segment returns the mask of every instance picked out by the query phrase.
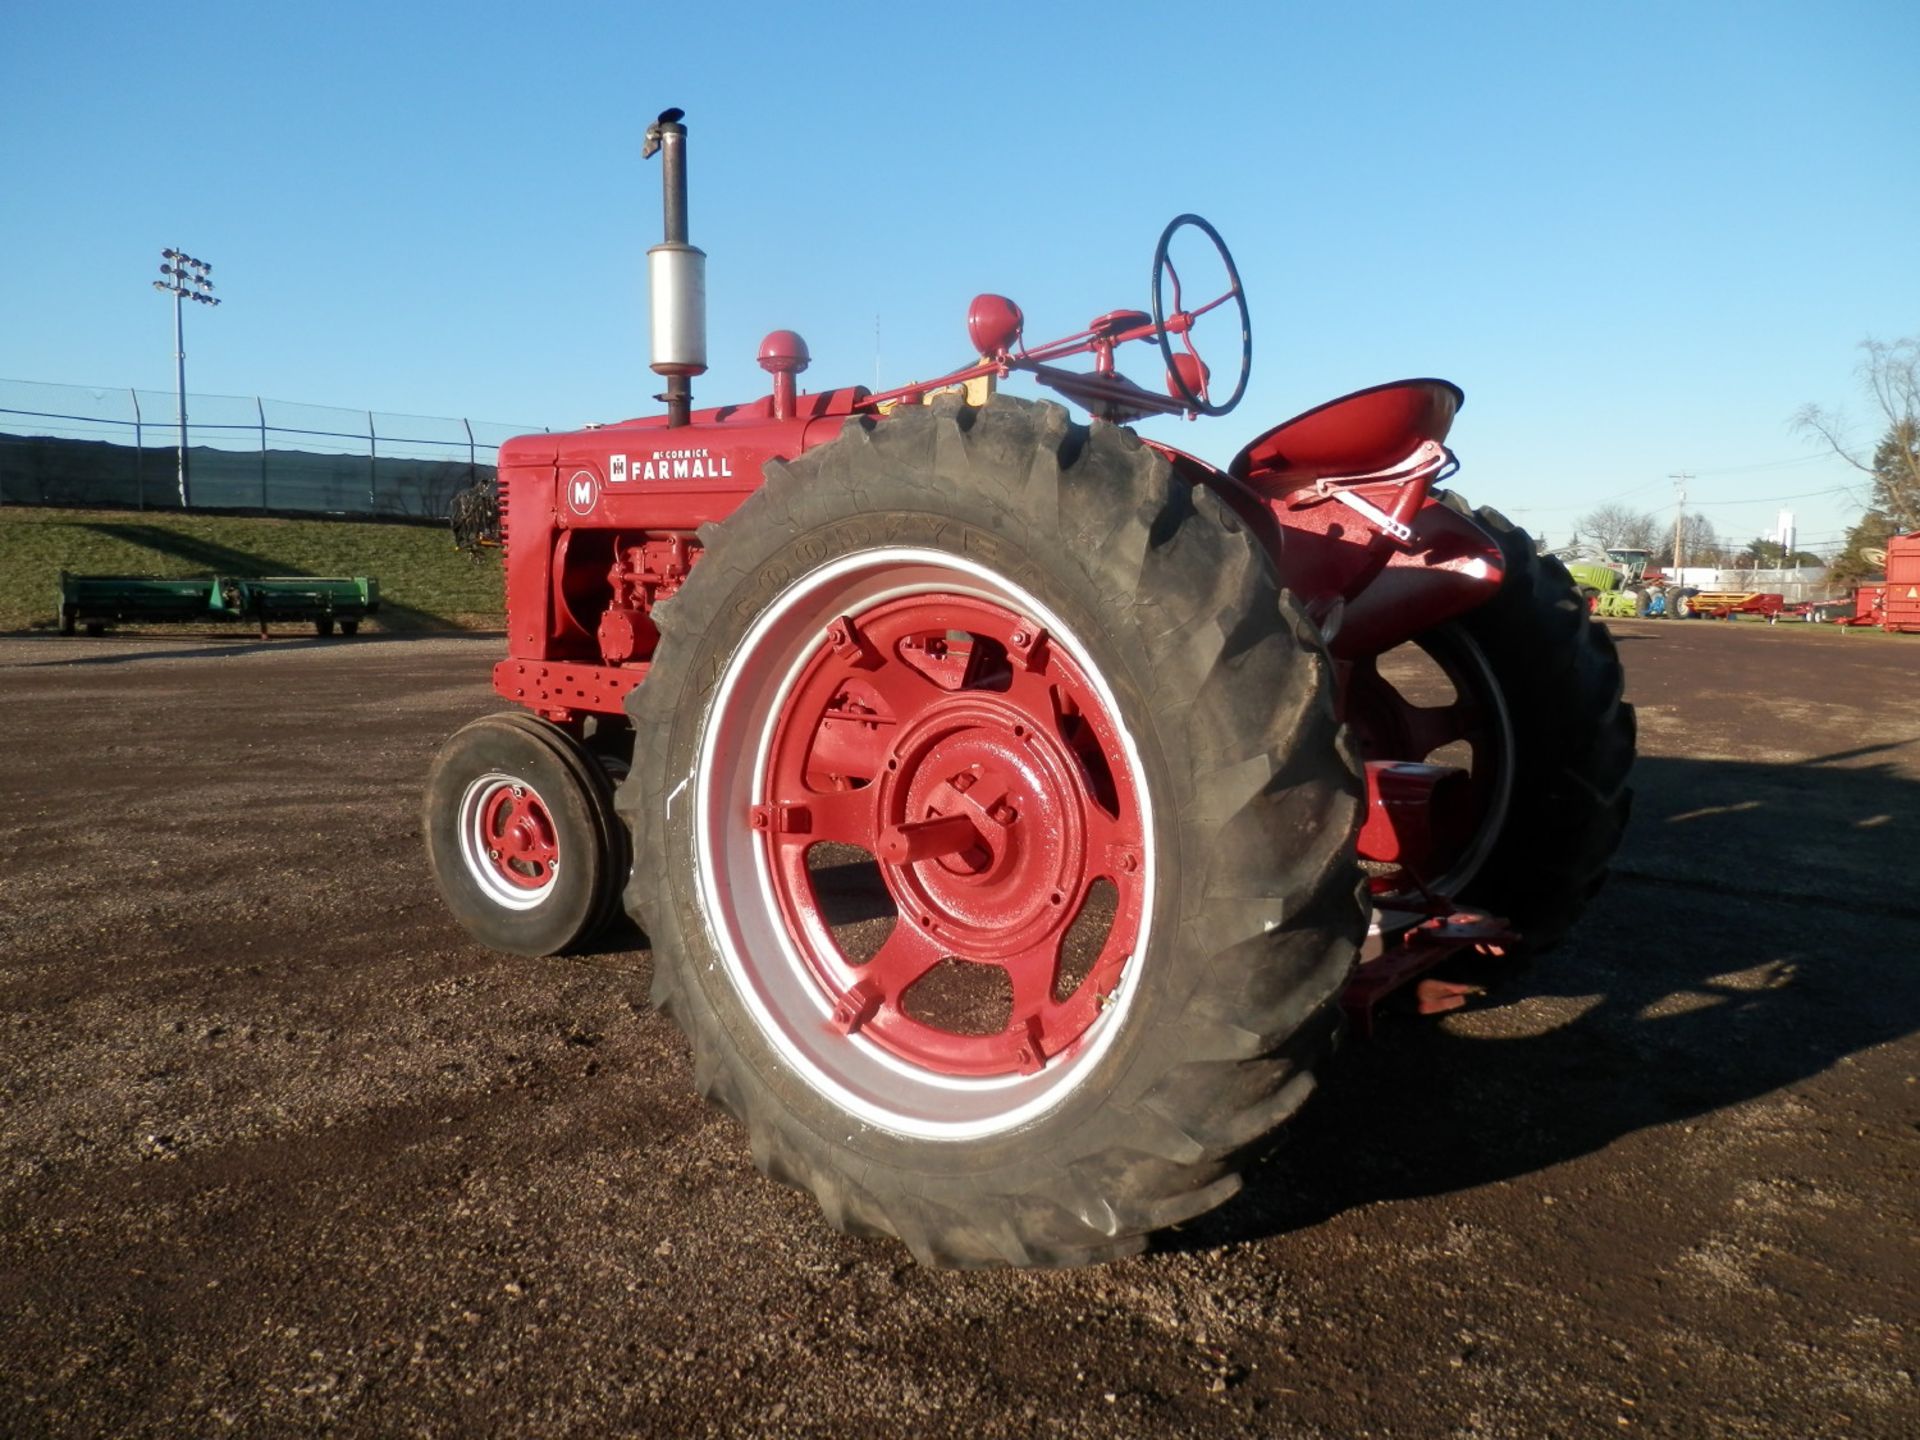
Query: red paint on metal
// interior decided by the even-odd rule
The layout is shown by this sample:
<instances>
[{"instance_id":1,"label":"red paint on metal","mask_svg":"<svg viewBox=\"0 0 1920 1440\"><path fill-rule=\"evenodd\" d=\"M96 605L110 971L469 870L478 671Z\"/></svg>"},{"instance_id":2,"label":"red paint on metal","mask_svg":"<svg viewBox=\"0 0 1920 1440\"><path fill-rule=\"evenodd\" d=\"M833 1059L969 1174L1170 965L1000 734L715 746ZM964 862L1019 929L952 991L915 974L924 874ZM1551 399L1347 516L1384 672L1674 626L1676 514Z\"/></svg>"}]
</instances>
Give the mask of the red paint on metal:
<instances>
[{"instance_id":1,"label":"red paint on metal","mask_svg":"<svg viewBox=\"0 0 1920 1440\"><path fill-rule=\"evenodd\" d=\"M1482 604L1497 590L1504 575L1504 561L1496 543L1472 519L1429 499L1413 514L1408 542L1396 544L1371 521L1332 499L1301 491L1270 503L1280 537L1278 567L1286 582L1329 627L1328 645L1337 658L1349 659L1380 654L1419 633ZM1401 508L1403 485L1387 484L1351 487L1350 491L1388 515Z\"/></svg>"},{"instance_id":2,"label":"red paint on metal","mask_svg":"<svg viewBox=\"0 0 1920 1440\"><path fill-rule=\"evenodd\" d=\"M1464 399L1462 390L1445 380L1417 379L1389 383L1355 392L1306 411L1268 430L1244 447L1228 466L1228 473L1267 494L1281 494L1322 478L1367 474L1395 464L1416 450L1423 441L1443 442Z\"/></svg>"},{"instance_id":3,"label":"red paint on metal","mask_svg":"<svg viewBox=\"0 0 1920 1440\"><path fill-rule=\"evenodd\" d=\"M519 889L538 890L549 882L560 858L557 834L552 818L537 793L524 784L501 785L483 804L478 822L489 846L488 860L493 870L505 881Z\"/></svg>"},{"instance_id":4,"label":"red paint on metal","mask_svg":"<svg viewBox=\"0 0 1920 1440\"><path fill-rule=\"evenodd\" d=\"M1211 371L1195 353L1176 353L1173 357L1173 371L1165 379L1173 398L1180 398L1183 393L1195 395L1204 402L1207 397L1207 387ZM1178 387L1185 386L1184 392Z\"/></svg>"},{"instance_id":5,"label":"red paint on metal","mask_svg":"<svg viewBox=\"0 0 1920 1440\"><path fill-rule=\"evenodd\" d=\"M1457 767L1402 760L1368 760L1366 766L1368 813L1358 838L1358 852L1363 859L1394 864L1420 880L1442 874L1472 836L1473 796L1467 772Z\"/></svg>"},{"instance_id":6,"label":"red paint on metal","mask_svg":"<svg viewBox=\"0 0 1920 1440\"><path fill-rule=\"evenodd\" d=\"M772 404L773 419L785 421L793 417L796 399L796 375L806 370L810 362L810 354L803 338L796 332L789 330L776 330L768 334L761 343L757 359L760 367L775 377Z\"/></svg>"},{"instance_id":7,"label":"red paint on metal","mask_svg":"<svg viewBox=\"0 0 1920 1440\"><path fill-rule=\"evenodd\" d=\"M796 947L826 997L839 997L835 1020L914 1064L953 1075L1024 1074L1075 1044L1100 1015L1140 932L1146 893L1138 794L1124 764L1120 733L1077 664L1023 617L993 602L950 594L924 594L886 602L824 627L817 650L796 676L771 742L761 806L804 806L811 822L804 835L789 840L774 826L759 826L778 903ZM872 958L856 965L840 950L814 891L806 852L820 842L851 846L875 856L898 913L891 934ZM914 984L947 957L1001 968L1013 996L1009 1023L995 1035L963 1035L915 1019L902 1002ZM1055 995L1066 937L1097 881L1116 890L1116 915L1101 953L1070 995Z\"/></svg>"},{"instance_id":8,"label":"red paint on metal","mask_svg":"<svg viewBox=\"0 0 1920 1440\"><path fill-rule=\"evenodd\" d=\"M643 680L649 667L642 663L618 668L594 665L508 660L497 663L493 672L493 688L505 698L547 715L608 714L624 714L625 696Z\"/></svg>"},{"instance_id":9,"label":"red paint on metal","mask_svg":"<svg viewBox=\"0 0 1920 1440\"><path fill-rule=\"evenodd\" d=\"M886 828L875 850L880 859L891 864L904 865L921 861L960 855L973 851L985 854L985 845L980 831L964 810L919 820L911 820Z\"/></svg>"},{"instance_id":10,"label":"red paint on metal","mask_svg":"<svg viewBox=\"0 0 1920 1440\"><path fill-rule=\"evenodd\" d=\"M1406 915L1373 931L1363 947L1360 962L1340 999L1354 1029L1363 1037L1373 1036L1377 1006L1390 995L1417 981L1417 1010L1426 1015L1458 1009L1479 987L1421 978L1448 961L1466 955L1501 957L1519 940L1503 919L1480 912L1440 909L1425 917Z\"/></svg>"},{"instance_id":11,"label":"red paint on metal","mask_svg":"<svg viewBox=\"0 0 1920 1440\"><path fill-rule=\"evenodd\" d=\"M1887 542L1886 580L1882 601L1882 626L1890 632L1920 632L1920 531L1909 534L1894 536Z\"/></svg>"},{"instance_id":12,"label":"red paint on metal","mask_svg":"<svg viewBox=\"0 0 1920 1440\"><path fill-rule=\"evenodd\" d=\"M1020 340L1024 327L1024 316L1019 306L1012 300L1000 295L985 293L975 297L969 308L966 324L970 343L976 354L989 359L1003 359L1009 355L1014 345Z\"/></svg>"},{"instance_id":13,"label":"red paint on metal","mask_svg":"<svg viewBox=\"0 0 1920 1440\"><path fill-rule=\"evenodd\" d=\"M1502 785L1512 780L1501 768L1512 764L1499 718L1481 692L1482 680L1464 654L1430 636L1421 647L1446 678L1453 698L1437 705L1416 705L1380 675L1375 654L1336 664L1337 700L1342 715L1352 727L1369 770L1370 804L1366 827L1393 824L1377 807L1380 796L1372 769L1377 762L1423 761L1440 751L1465 745L1471 763L1462 785L1448 782L1439 801L1442 811L1438 824L1425 824L1420 864L1406 865L1421 886L1437 884L1449 873L1498 800ZM1378 831L1370 842L1364 829L1360 853L1387 846ZM1398 853L1367 857L1396 863ZM1387 889L1403 888L1404 880L1389 882Z\"/></svg>"}]
</instances>

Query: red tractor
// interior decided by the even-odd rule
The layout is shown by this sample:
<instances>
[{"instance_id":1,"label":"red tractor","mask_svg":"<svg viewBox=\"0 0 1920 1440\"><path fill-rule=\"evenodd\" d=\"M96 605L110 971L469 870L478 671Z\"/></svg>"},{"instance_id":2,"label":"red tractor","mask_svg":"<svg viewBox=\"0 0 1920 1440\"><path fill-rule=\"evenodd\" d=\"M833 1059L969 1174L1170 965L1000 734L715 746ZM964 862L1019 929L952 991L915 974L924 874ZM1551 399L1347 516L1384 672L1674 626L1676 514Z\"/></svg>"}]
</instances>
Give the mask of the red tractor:
<instances>
[{"instance_id":1,"label":"red tractor","mask_svg":"<svg viewBox=\"0 0 1920 1440\"><path fill-rule=\"evenodd\" d=\"M459 730L435 761L424 806L428 848L446 903L489 947L537 957L587 945L622 900L653 946L653 996L691 1038L697 1087L740 1119L765 1173L809 1190L843 1231L897 1236L926 1264L1059 1266L1122 1256L1234 1194L1243 1157L1306 1098L1344 1020L1451 955L1539 950L1559 939L1600 884L1627 815L1635 728L1614 647L1563 568L1502 517L1439 489L1461 390L1433 378L1378 385L1266 429L1223 470L1125 427L1146 415L1223 415L1245 392L1251 352L1248 304L1228 250L1205 220L1183 214L1166 228L1153 261L1151 311L1110 310L1067 339L1029 346L1014 302L982 294L966 322L976 364L914 386L797 391L805 344L776 330L759 351L771 394L695 412L689 378L705 370L703 253L688 244L682 115L668 110L648 132L648 155L664 148L667 241L651 251L653 368L667 378L666 414L508 442L497 471L510 633L493 684L514 707ZM1195 348L1207 320L1238 327L1238 373L1223 386ZM1225 277L1195 304L1174 265L1179 240ZM1137 341L1158 354L1164 392L1124 377L1114 354ZM989 393L1013 374L1029 375L1089 412ZM1414 986L1431 1009L1458 1002L1431 976ZM1420 660L1437 689L1400 683L1404 657Z\"/></svg>"}]
</instances>

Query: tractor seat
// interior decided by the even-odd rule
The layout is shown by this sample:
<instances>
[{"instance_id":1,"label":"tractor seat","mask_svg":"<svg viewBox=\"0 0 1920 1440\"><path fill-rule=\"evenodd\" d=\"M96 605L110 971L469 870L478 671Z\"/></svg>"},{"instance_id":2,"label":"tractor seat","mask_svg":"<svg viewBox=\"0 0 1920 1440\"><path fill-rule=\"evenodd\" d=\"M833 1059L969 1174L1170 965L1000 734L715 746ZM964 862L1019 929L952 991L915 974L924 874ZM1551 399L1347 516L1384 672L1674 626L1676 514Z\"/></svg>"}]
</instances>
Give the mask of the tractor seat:
<instances>
[{"instance_id":1,"label":"tractor seat","mask_svg":"<svg viewBox=\"0 0 1920 1440\"><path fill-rule=\"evenodd\" d=\"M1465 395L1451 382L1435 379L1412 379L1368 388L1343 396L1294 417L1264 432L1239 452L1227 469L1230 475L1264 494L1277 497L1321 480L1368 475L1403 463L1426 441L1443 442Z\"/></svg>"}]
</instances>

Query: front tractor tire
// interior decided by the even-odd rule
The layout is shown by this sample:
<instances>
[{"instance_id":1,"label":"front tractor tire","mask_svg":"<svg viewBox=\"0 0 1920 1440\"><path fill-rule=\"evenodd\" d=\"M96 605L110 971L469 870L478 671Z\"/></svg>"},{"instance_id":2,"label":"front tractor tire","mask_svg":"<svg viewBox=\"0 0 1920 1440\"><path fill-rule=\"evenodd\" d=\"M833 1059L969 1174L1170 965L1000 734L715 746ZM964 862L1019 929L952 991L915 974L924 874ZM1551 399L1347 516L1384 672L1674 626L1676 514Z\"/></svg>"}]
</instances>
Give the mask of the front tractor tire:
<instances>
[{"instance_id":1,"label":"front tractor tire","mask_svg":"<svg viewBox=\"0 0 1920 1440\"><path fill-rule=\"evenodd\" d=\"M442 897L461 924L488 948L531 957L558 954L586 944L614 911L626 876L627 839L613 812L611 788L597 760L564 731L523 711L484 716L459 730L440 751L429 774L423 817L429 860Z\"/></svg>"},{"instance_id":2,"label":"front tractor tire","mask_svg":"<svg viewBox=\"0 0 1920 1440\"><path fill-rule=\"evenodd\" d=\"M1150 1232L1209 1210L1237 1190L1241 1155L1302 1103L1337 1028L1337 1001L1367 924L1354 840L1364 794L1356 755L1337 725L1319 633L1277 585L1257 545L1210 493L1192 489L1126 430L1073 425L1060 407L999 398L976 410L949 401L849 423L838 439L782 466L719 528L681 591L655 611L663 636L647 681L632 694L635 764L617 799L636 848L628 906L654 942L654 997L691 1038L698 1088L743 1121L759 1168L812 1193L839 1229L899 1237L924 1264L1076 1265L1139 1251Z\"/></svg>"}]
</instances>

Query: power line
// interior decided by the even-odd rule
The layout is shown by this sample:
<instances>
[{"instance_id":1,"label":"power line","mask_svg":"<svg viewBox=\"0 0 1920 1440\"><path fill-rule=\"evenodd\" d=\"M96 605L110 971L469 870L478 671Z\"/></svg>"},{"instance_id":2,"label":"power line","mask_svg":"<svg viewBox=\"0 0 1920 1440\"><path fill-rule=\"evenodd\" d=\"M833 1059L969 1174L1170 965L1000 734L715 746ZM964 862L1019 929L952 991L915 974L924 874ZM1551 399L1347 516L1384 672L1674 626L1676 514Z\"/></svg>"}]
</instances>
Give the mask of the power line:
<instances>
[{"instance_id":1,"label":"power line","mask_svg":"<svg viewBox=\"0 0 1920 1440\"><path fill-rule=\"evenodd\" d=\"M1822 490L1781 495L1740 497L1736 499L1693 502L1693 509L1771 503L1786 500L1848 494L1853 487L1849 485L1838 485ZM1649 488L1660 483L1656 480L1620 495L1597 500L1557 506L1510 506L1512 513L1543 513L1573 510L1588 510ZM1687 478L1697 478L1702 472L1689 472ZM1667 479L1678 478L1670 475Z\"/></svg>"},{"instance_id":2,"label":"power line","mask_svg":"<svg viewBox=\"0 0 1920 1440\"><path fill-rule=\"evenodd\" d=\"M1774 503L1778 501L1826 496L1844 493L1849 487L1845 486L1834 486L1823 490L1782 495L1743 497L1739 499L1695 502L1695 508L1718 507L1738 505Z\"/></svg>"},{"instance_id":3,"label":"power line","mask_svg":"<svg viewBox=\"0 0 1920 1440\"><path fill-rule=\"evenodd\" d=\"M1701 475L1719 475L1788 468L1831 460L1831 456L1823 454L1814 454L1805 456L1731 466L1710 468L1707 472L1696 472Z\"/></svg>"}]
</instances>

